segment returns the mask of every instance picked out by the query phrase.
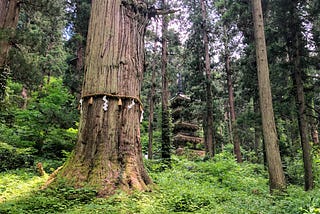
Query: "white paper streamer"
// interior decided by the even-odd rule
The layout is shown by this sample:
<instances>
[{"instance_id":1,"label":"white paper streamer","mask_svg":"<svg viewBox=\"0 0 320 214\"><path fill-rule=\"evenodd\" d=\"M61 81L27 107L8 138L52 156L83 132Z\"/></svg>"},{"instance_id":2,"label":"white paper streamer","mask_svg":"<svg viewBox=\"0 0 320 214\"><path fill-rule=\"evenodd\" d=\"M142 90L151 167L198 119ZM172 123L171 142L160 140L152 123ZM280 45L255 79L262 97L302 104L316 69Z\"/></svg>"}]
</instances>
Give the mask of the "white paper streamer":
<instances>
[{"instance_id":1,"label":"white paper streamer","mask_svg":"<svg viewBox=\"0 0 320 214\"><path fill-rule=\"evenodd\" d=\"M83 109L82 110L83 103L83 99L80 99L79 104L80 102L80 112L82 115Z\"/></svg>"},{"instance_id":2,"label":"white paper streamer","mask_svg":"<svg viewBox=\"0 0 320 214\"><path fill-rule=\"evenodd\" d=\"M142 109L140 119L140 124L142 122L144 117L143 118L144 111Z\"/></svg>"},{"instance_id":3,"label":"white paper streamer","mask_svg":"<svg viewBox=\"0 0 320 214\"><path fill-rule=\"evenodd\" d=\"M134 99L132 99L132 101L130 105L128 105L128 109L131 109L135 104Z\"/></svg>"},{"instance_id":4,"label":"white paper streamer","mask_svg":"<svg viewBox=\"0 0 320 214\"><path fill-rule=\"evenodd\" d=\"M106 111L108 110L108 100L106 96L104 96L103 99L104 102L103 106L103 110Z\"/></svg>"}]
</instances>

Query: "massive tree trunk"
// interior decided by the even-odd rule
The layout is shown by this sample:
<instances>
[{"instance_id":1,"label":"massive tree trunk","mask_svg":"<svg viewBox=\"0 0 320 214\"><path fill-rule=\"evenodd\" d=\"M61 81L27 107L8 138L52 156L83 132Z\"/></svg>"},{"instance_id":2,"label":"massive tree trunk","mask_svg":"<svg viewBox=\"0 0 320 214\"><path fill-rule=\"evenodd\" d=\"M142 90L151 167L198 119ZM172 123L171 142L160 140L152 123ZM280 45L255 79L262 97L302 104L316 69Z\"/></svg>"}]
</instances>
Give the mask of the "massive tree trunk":
<instances>
[{"instance_id":1,"label":"massive tree trunk","mask_svg":"<svg viewBox=\"0 0 320 214\"><path fill-rule=\"evenodd\" d=\"M140 120L143 113L142 105L139 98L144 64L144 35L148 17L146 4L142 1L108 0L94 0L92 4L91 16L90 20L85 62L85 75L82 90L82 102L78 141L72 156L61 171L58 178L62 178L75 187L90 186L96 188L100 196L113 194L116 189L121 189L127 191L132 189L139 190L146 190L151 181L144 168L143 164L140 137Z\"/></svg>"},{"instance_id":2,"label":"massive tree trunk","mask_svg":"<svg viewBox=\"0 0 320 214\"><path fill-rule=\"evenodd\" d=\"M167 64L167 43L168 37L167 39L168 23L168 16L164 15L162 18L162 55L161 62L162 84L162 146L161 153L162 157L165 162L165 163L170 164L171 152L170 132L169 117L169 94L168 85ZM162 0L162 6L163 8L167 8L166 0Z\"/></svg>"},{"instance_id":3,"label":"massive tree trunk","mask_svg":"<svg viewBox=\"0 0 320 214\"><path fill-rule=\"evenodd\" d=\"M11 46L10 41L11 39L14 35L15 29L17 25L19 16L19 1L17 0L0 0L0 101L3 97L6 85L6 81L8 76L8 69L6 68L7 60L8 53Z\"/></svg>"},{"instance_id":4,"label":"massive tree trunk","mask_svg":"<svg viewBox=\"0 0 320 214\"><path fill-rule=\"evenodd\" d=\"M272 101L271 89L270 85L269 72L267 57L267 53L265 40L263 18L261 4L261 0L252 0L253 10L254 29L255 35L256 56L257 60L258 80L259 89L260 107L262 119L262 125L268 165L269 178L270 184L270 188L271 192L274 190L283 190L285 187L285 179L281 161L278 142L278 138L276 130Z\"/></svg>"},{"instance_id":5,"label":"massive tree trunk","mask_svg":"<svg viewBox=\"0 0 320 214\"><path fill-rule=\"evenodd\" d=\"M206 25L207 19L206 6L204 0L201 0L202 17L203 27L203 34L204 50L205 58L206 90L206 111L204 120L206 120L205 123L205 143L206 152L209 157L213 157L215 153L215 148L213 134L213 107L212 102L213 98L212 94L211 75L210 61L209 52L209 47L208 34L207 36L208 30Z\"/></svg>"}]
</instances>

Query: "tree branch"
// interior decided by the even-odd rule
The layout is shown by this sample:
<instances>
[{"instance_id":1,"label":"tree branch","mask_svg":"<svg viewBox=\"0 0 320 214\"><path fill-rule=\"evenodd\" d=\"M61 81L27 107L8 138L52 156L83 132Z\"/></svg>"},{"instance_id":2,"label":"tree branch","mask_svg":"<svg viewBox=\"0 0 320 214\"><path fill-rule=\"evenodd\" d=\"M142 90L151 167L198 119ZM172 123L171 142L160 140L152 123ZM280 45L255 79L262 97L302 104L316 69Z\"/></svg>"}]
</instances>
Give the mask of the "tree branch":
<instances>
[{"instance_id":1,"label":"tree branch","mask_svg":"<svg viewBox=\"0 0 320 214\"><path fill-rule=\"evenodd\" d=\"M163 9L158 9L154 7L152 7L148 9L148 17L151 18L158 16L172 14L179 11L181 10L177 10Z\"/></svg>"},{"instance_id":2,"label":"tree branch","mask_svg":"<svg viewBox=\"0 0 320 214\"><path fill-rule=\"evenodd\" d=\"M126 7L131 7L134 11L142 13L146 13L148 16L148 18L152 18L157 16L170 14L180 11L178 10L162 9L158 9L153 6L149 7L148 8L147 4L142 1L136 0L122 0L122 5Z\"/></svg>"}]
</instances>

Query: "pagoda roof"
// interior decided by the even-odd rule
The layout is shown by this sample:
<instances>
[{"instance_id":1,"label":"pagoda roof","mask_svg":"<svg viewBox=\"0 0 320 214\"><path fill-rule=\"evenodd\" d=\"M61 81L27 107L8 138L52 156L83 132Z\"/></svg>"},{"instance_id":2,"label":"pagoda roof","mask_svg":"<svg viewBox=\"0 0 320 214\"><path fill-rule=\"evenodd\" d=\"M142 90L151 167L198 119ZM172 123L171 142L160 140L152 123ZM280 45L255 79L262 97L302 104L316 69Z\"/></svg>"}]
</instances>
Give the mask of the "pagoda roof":
<instances>
[{"instance_id":1,"label":"pagoda roof","mask_svg":"<svg viewBox=\"0 0 320 214\"><path fill-rule=\"evenodd\" d=\"M173 138L175 142L184 142L197 143L201 143L203 142L203 138L199 137L190 136L182 134L178 133L180 134L175 135Z\"/></svg>"},{"instance_id":2,"label":"pagoda roof","mask_svg":"<svg viewBox=\"0 0 320 214\"><path fill-rule=\"evenodd\" d=\"M176 103L174 102L186 100L187 101L191 101L191 98L188 96L182 93L179 93L169 101L171 101L171 103Z\"/></svg>"},{"instance_id":3,"label":"pagoda roof","mask_svg":"<svg viewBox=\"0 0 320 214\"><path fill-rule=\"evenodd\" d=\"M181 129L194 130L198 130L199 128L199 126L195 124L186 122L178 122L174 124L174 129Z\"/></svg>"}]
</instances>

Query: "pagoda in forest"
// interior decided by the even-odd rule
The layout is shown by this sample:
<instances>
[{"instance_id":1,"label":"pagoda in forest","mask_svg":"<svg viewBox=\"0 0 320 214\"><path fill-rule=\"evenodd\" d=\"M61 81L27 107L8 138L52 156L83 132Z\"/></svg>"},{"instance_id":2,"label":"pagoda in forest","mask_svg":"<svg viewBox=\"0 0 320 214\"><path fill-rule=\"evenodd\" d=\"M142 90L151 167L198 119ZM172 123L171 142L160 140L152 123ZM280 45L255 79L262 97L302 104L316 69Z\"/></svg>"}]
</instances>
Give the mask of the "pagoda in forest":
<instances>
[{"instance_id":1,"label":"pagoda in forest","mask_svg":"<svg viewBox=\"0 0 320 214\"><path fill-rule=\"evenodd\" d=\"M199 137L197 133L199 129L199 126L192 122L193 117L190 109L191 99L183 93L181 76L182 75L178 74L178 92L175 97L171 98L171 104L173 124L173 144L176 149L185 147L191 144L191 149L196 149L198 144L201 144L203 141L203 139Z\"/></svg>"}]
</instances>

